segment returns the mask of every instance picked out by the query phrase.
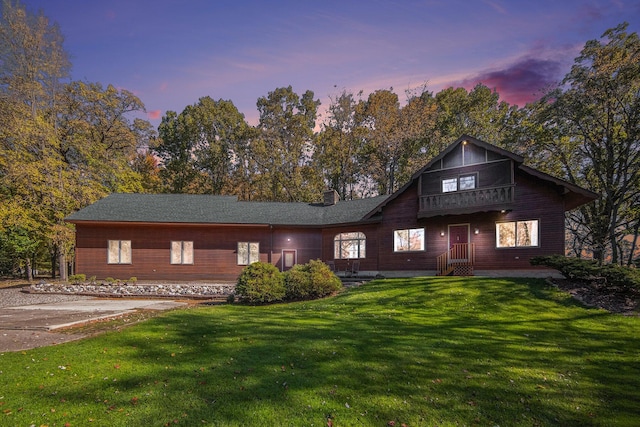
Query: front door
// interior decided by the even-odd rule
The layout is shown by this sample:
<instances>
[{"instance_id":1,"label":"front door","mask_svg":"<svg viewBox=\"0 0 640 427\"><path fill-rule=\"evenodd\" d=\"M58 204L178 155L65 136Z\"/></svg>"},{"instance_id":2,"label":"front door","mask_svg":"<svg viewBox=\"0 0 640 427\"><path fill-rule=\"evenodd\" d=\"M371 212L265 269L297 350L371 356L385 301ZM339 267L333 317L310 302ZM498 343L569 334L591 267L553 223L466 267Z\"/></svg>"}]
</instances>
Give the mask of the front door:
<instances>
[{"instance_id":1,"label":"front door","mask_svg":"<svg viewBox=\"0 0 640 427\"><path fill-rule=\"evenodd\" d=\"M451 261L460 261L469 259L469 224L462 224L460 225L449 225L449 239L450 257Z\"/></svg>"},{"instance_id":2,"label":"front door","mask_svg":"<svg viewBox=\"0 0 640 427\"><path fill-rule=\"evenodd\" d=\"M294 250L283 250L282 253L282 270L285 271L291 269L296 263L296 251Z\"/></svg>"}]
</instances>

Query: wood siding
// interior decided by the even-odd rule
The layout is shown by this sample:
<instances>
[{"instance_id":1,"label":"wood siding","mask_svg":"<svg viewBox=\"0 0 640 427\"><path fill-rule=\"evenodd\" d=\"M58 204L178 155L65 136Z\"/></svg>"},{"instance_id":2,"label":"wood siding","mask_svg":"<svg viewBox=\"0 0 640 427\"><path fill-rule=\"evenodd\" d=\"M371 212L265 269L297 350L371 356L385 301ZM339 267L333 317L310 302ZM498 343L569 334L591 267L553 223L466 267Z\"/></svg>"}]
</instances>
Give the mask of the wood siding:
<instances>
[{"instance_id":1,"label":"wood siding","mask_svg":"<svg viewBox=\"0 0 640 427\"><path fill-rule=\"evenodd\" d=\"M237 242L258 242L260 246L260 261L273 263L281 269L281 255L283 249L293 249L297 251L297 263L304 263L321 256L321 230L289 229L271 228L267 226L168 225L140 224L76 224L76 272L103 279L109 277L125 280L131 277L136 277L140 280L235 280L245 266L237 264ZM130 240L132 247L132 262L128 264L107 264L107 245L109 240ZM194 241L194 264L175 265L170 263L170 249L171 241Z\"/></svg>"}]
</instances>

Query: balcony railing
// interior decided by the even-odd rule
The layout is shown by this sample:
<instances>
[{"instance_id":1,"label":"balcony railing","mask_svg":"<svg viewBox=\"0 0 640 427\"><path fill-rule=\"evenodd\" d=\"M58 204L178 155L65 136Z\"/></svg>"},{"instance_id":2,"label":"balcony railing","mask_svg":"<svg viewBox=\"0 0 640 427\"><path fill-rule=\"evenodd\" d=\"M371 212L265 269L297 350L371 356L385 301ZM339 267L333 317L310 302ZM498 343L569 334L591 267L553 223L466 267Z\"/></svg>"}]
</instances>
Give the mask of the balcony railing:
<instances>
[{"instance_id":1,"label":"balcony railing","mask_svg":"<svg viewBox=\"0 0 640 427\"><path fill-rule=\"evenodd\" d=\"M469 213L473 212L475 208L481 208L494 207L497 209L507 209L514 201L514 184L502 186L481 188L477 189L422 196L420 198L420 212L421 216L428 216L432 214L449 213Z\"/></svg>"}]
</instances>

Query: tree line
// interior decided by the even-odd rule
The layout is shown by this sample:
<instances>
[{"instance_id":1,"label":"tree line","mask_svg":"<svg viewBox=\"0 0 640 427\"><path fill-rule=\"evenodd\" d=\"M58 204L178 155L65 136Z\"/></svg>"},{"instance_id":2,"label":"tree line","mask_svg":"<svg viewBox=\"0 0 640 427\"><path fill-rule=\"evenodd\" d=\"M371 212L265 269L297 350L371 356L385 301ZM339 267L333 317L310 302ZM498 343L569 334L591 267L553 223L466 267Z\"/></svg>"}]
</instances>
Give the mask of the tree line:
<instances>
[{"instance_id":1,"label":"tree line","mask_svg":"<svg viewBox=\"0 0 640 427\"><path fill-rule=\"evenodd\" d=\"M601 194L602 198L567 215L568 253L579 256L592 253L599 259L629 265L637 258L640 223L640 42L636 33L628 33L626 23L606 31L599 40L588 41L562 82L546 91L538 101L519 107L500 100L498 92L480 84L470 90L452 87L433 94L426 86L397 95L392 88L379 90L367 95L343 89L334 93L320 118L320 102L310 89L299 95L291 86L277 88L256 100L259 123L252 127L231 101L204 96L180 112L166 111L157 130L139 116L146 111L143 102L132 93L109 85L69 80L70 64L60 29L41 14L33 14L17 4L4 0L0 25L0 273L31 272L35 261L47 259L52 272L72 255L74 229L63 221L64 217L112 192L162 192L237 195L241 200L317 202L326 188L335 189L344 200L394 193L416 171L460 135L468 134L522 155L531 166Z\"/></svg>"}]
</instances>

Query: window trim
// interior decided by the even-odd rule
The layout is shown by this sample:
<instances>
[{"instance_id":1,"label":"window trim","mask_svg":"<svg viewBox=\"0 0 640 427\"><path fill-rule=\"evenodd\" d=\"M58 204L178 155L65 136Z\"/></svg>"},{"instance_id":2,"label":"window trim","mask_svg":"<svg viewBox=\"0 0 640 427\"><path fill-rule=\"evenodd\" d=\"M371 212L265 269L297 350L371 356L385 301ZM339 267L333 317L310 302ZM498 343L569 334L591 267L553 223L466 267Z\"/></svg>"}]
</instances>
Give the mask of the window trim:
<instances>
[{"instance_id":1,"label":"window trim","mask_svg":"<svg viewBox=\"0 0 640 427\"><path fill-rule=\"evenodd\" d=\"M171 241L170 252L170 265L194 265L194 241ZM174 244L180 243L180 262L174 262ZM185 250L190 249L190 260L185 255ZM188 246L190 243L190 248Z\"/></svg>"},{"instance_id":2,"label":"window trim","mask_svg":"<svg viewBox=\"0 0 640 427\"><path fill-rule=\"evenodd\" d=\"M496 228L495 235L496 239L495 244L496 249L511 249L534 248L540 248L540 219L526 219L522 220L500 221L496 222ZM527 245L518 245L518 225L519 223L535 222L536 224L535 244ZM513 246L500 246L499 224L514 224L514 242ZM532 242L535 238L531 238Z\"/></svg>"},{"instance_id":3,"label":"window trim","mask_svg":"<svg viewBox=\"0 0 640 427\"><path fill-rule=\"evenodd\" d=\"M123 240L109 239L107 246L107 264L112 265L120 265L122 264L127 265L132 264L132 244L131 240ZM113 242L117 242L117 254L118 260L113 262L111 257ZM128 243L128 252L123 252L123 243ZM128 253L128 259L123 259L123 253L126 254Z\"/></svg>"},{"instance_id":4,"label":"window trim","mask_svg":"<svg viewBox=\"0 0 640 427\"><path fill-rule=\"evenodd\" d=\"M396 253L419 252L423 252L426 251L426 231L425 227L417 227L415 228L401 229L397 229L393 231L393 252ZM411 249L411 232L415 232L420 230L421 234L421 248L417 249ZM399 241L398 232L406 232L408 233L406 238L408 249L399 249L398 243Z\"/></svg>"},{"instance_id":5,"label":"window trim","mask_svg":"<svg viewBox=\"0 0 640 427\"><path fill-rule=\"evenodd\" d=\"M358 231L353 231L351 232L345 232L339 233L334 236L334 249L333 251L334 259L366 259L366 234L362 232ZM346 243L348 242L356 242L357 252L357 257L353 257L347 256L352 252L343 247L342 243ZM356 233L357 237L351 238L343 238L343 236ZM347 252L345 258L343 252ZM340 252L337 255L337 249Z\"/></svg>"},{"instance_id":6,"label":"window trim","mask_svg":"<svg viewBox=\"0 0 640 427\"><path fill-rule=\"evenodd\" d=\"M260 242L244 241L238 241L237 244L236 261L237 265L241 265L244 266L252 264L260 261ZM240 259L241 253L241 245L246 245L246 263L242 260ZM253 244L256 249L255 253L257 257L256 259L251 258L252 251L251 251Z\"/></svg>"}]
</instances>

